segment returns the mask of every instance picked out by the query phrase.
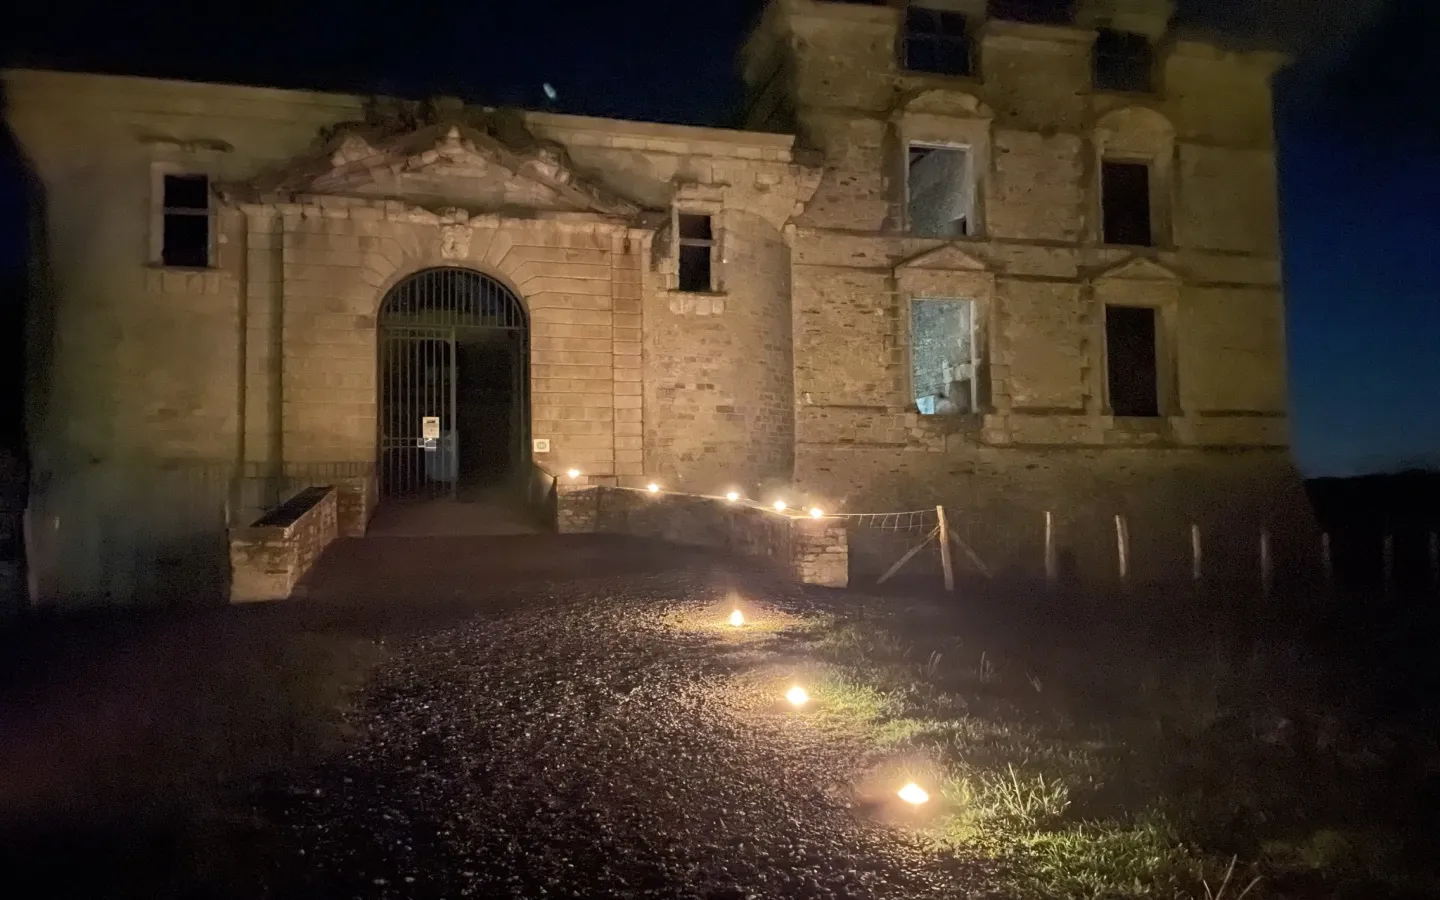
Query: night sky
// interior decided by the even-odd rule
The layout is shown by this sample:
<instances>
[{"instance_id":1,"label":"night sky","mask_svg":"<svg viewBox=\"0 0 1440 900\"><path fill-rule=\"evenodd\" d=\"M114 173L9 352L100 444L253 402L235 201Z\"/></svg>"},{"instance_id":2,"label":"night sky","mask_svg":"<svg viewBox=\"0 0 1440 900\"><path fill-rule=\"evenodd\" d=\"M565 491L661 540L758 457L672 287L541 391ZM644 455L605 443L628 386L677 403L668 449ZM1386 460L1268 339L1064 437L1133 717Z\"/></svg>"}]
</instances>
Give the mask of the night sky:
<instances>
[{"instance_id":1,"label":"night sky","mask_svg":"<svg viewBox=\"0 0 1440 900\"><path fill-rule=\"evenodd\" d=\"M1432 94L1440 80L1439 27L1429 24L1420 0L1180 0L1181 16L1192 22L1281 41L1301 60L1280 78L1278 115L1294 434L1297 456L1306 475L1343 475L1421 465L1440 469L1440 168L1440 122ZM67 3L30 4L9 23L7 62L295 87L381 92L416 97L447 93L478 102L660 121L729 125L740 108L733 53L761 7L760 0L485 3L407 3L395 6L289 4L282 15L251 12L238 20L204 3ZM12 273L22 265L24 221L10 159L0 187L0 267ZM559 92L553 103L542 92L547 81Z\"/></svg>"}]
</instances>

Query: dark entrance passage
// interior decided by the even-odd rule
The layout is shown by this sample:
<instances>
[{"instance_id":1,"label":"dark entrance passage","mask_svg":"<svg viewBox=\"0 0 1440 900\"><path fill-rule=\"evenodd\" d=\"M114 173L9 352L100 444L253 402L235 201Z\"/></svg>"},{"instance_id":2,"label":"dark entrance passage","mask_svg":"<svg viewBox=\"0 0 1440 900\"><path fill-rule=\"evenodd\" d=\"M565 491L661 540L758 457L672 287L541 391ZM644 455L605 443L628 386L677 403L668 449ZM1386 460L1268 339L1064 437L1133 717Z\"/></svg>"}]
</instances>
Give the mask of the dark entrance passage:
<instances>
[{"instance_id":1,"label":"dark entrance passage","mask_svg":"<svg viewBox=\"0 0 1440 900\"><path fill-rule=\"evenodd\" d=\"M530 463L529 440L528 320L520 299L496 280L463 268L437 268L419 272L394 287L382 303L379 320L379 487L382 501L454 499L493 499L526 477Z\"/></svg>"}]
</instances>

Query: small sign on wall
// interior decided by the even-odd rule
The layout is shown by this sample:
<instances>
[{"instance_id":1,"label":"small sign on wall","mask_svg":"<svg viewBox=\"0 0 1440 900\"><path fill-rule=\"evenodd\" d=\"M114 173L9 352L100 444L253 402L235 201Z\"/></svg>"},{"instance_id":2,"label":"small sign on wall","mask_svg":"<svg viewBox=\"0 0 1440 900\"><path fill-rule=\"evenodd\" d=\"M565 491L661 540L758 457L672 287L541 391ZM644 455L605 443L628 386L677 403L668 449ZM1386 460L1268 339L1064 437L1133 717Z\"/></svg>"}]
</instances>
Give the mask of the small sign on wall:
<instances>
[{"instance_id":1,"label":"small sign on wall","mask_svg":"<svg viewBox=\"0 0 1440 900\"><path fill-rule=\"evenodd\" d=\"M440 418L431 416L422 417L422 434L420 444L426 451L436 451L438 447L438 442L440 435Z\"/></svg>"},{"instance_id":2,"label":"small sign on wall","mask_svg":"<svg viewBox=\"0 0 1440 900\"><path fill-rule=\"evenodd\" d=\"M534 453L547 453L551 452L550 439L533 439L532 444Z\"/></svg>"}]
</instances>

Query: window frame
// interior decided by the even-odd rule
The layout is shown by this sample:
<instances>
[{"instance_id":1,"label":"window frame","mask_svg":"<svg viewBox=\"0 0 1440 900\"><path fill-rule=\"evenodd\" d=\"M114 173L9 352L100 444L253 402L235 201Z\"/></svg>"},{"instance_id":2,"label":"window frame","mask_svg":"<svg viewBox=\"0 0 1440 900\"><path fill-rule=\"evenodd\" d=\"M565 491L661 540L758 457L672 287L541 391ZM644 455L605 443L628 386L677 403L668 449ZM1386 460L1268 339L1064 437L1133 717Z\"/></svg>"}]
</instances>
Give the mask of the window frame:
<instances>
[{"instance_id":1,"label":"window frame","mask_svg":"<svg viewBox=\"0 0 1440 900\"><path fill-rule=\"evenodd\" d=\"M1122 302L1107 299L1102 301L1101 330L1101 343L1103 355L1101 370L1104 402L1103 409L1104 414L1116 419L1131 419L1143 421L1165 420L1170 414L1171 403L1168 395L1173 388L1168 372L1169 362L1169 343L1166 332L1167 324L1167 307L1163 304L1130 301ZM1111 383L1111 350L1109 320L1109 311L1113 308L1150 310L1152 318L1153 369L1155 404L1154 415L1118 414L1114 408Z\"/></svg>"},{"instance_id":2,"label":"window frame","mask_svg":"<svg viewBox=\"0 0 1440 900\"><path fill-rule=\"evenodd\" d=\"M979 343L981 332L979 319L981 304L975 297L942 296L926 293L910 296L908 304L906 322L908 407L921 417L922 421L931 420L942 421L961 417L980 415L980 377L982 365L982 356ZM925 413L919 410L915 366L915 310L918 303L965 303L969 305L969 345L971 349L970 370L970 404L968 411L951 413Z\"/></svg>"},{"instance_id":3,"label":"window frame","mask_svg":"<svg viewBox=\"0 0 1440 900\"><path fill-rule=\"evenodd\" d=\"M1156 195L1157 167L1153 159L1131 154L1112 154L1101 155L1098 177L1099 214L1098 219L1099 241L1103 246L1133 248L1154 249L1160 246ZM1133 243L1111 242L1106 227L1106 212L1105 167L1111 164L1143 167L1146 172L1146 191L1145 204L1148 234L1146 243Z\"/></svg>"},{"instance_id":4,"label":"window frame","mask_svg":"<svg viewBox=\"0 0 1440 900\"><path fill-rule=\"evenodd\" d=\"M151 199L150 264L165 269L187 271L201 271L217 268L218 225L217 210L213 188L214 178L210 172L172 162L156 162L151 167ZM206 224L205 263L201 266L170 264L165 260L165 225L170 216L183 216L204 219ZM172 178L204 178L206 209L171 207L165 206L165 190L167 179Z\"/></svg>"},{"instance_id":5,"label":"window frame","mask_svg":"<svg viewBox=\"0 0 1440 900\"><path fill-rule=\"evenodd\" d=\"M672 229L674 236L674 247L675 273L674 290L685 293L706 294L722 294L720 269L723 258L720 252L722 242L718 210L686 205L674 207L672 215ZM683 252L684 247L704 247L709 249L708 288L697 290L685 287L681 279ZM710 237L705 239L683 237L682 222L687 216L708 219Z\"/></svg>"},{"instance_id":6,"label":"window frame","mask_svg":"<svg viewBox=\"0 0 1440 900\"><path fill-rule=\"evenodd\" d=\"M902 71L911 74L944 78L957 78L974 80L979 78L977 44L974 38L971 19L963 13L953 10L934 9L907 3L902 9L899 34L898 62ZM936 51L937 59L945 55L941 51L957 47L963 52L965 63L964 72L956 72L912 67L911 62L911 44L916 41L931 45ZM911 32L911 15L933 15L936 26L935 32ZM947 17L952 17L961 23L961 31L957 34L946 32L942 26Z\"/></svg>"},{"instance_id":7,"label":"window frame","mask_svg":"<svg viewBox=\"0 0 1440 900\"><path fill-rule=\"evenodd\" d=\"M1097 29L1096 39L1091 48L1091 90L1107 93L1153 96L1157 93L1158 75L1158 63L1154 43L1144 34L1106 27ZM1135 39L1143 43L1147 51L1147 68L1144 87L1117 87L1101 83L1101 68L1100 60L1104 58L1119 59L1123 58L1122 54L1103 52L1101 42L1108 35L1116 35Z\"/></svg>"},{"instance_id":8,"label":"window frame","mask_svg":"<svg viewBox=\"0 0 1440 900\"><path fill-rule=\"evenodd\" d=\"M977 195L979 190L975 148L972 144L951 142L905 139L902 146L903 156L903 231L913 237L936 240L953 240L979 237L979 231L976 219ZM916 232L912 212L911 180L912 154L915 149L963 151L967 157L966 176L966 187L969 197L965 218L964 234L951 236L933 235L923 235Z\"/></svg>"}]
</instances>

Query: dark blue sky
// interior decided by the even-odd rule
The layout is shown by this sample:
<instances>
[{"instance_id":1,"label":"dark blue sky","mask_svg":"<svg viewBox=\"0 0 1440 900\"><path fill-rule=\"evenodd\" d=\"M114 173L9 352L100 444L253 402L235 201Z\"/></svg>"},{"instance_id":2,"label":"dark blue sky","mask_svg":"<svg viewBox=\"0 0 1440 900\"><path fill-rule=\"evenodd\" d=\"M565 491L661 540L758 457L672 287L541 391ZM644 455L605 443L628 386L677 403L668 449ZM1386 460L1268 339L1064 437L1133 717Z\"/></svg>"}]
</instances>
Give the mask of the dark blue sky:
<instances>
[{"instance_id":1,"label":"dark blue sky","mask_svg":"<svg viewBox=\"0 0 1440 900\"><path fill-rule=\"evenodd\" d=\"M1306 474L1350 474L1424 462L1440 469L1440 187L1440 126L1431 97L1440 72L1432 42L1440 36L1426 15L1424 0L1180 0L1185 19L1275 35L1299 53L1300 63L1281 78L1279 124L1293 419L1297 455ZM667 121L725 123L739 107L733 53L760 6L760 0L485 3L409 3L368 16L358 7L296 3L277 14L227 18L214 4L172 2L128 4L58 1L12 16L10 62L56 64L129 73L387 92L417 97L444 92L495 104L544 105L543 82L555 84L561 111ZM0 266L14 268L22 257L18 195L12 184L0 188Z\"/></svg>"}]
</instances>

